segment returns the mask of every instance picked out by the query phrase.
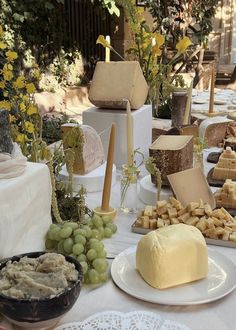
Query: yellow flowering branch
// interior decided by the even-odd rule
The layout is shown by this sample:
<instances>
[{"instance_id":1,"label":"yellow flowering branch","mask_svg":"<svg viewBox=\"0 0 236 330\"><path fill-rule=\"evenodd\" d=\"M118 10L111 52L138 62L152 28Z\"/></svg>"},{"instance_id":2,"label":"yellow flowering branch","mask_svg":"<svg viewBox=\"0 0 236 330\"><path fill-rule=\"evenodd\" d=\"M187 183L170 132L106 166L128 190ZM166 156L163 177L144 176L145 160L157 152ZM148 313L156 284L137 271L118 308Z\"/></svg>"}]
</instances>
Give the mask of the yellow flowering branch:
<instances>
[{"instance_id":1,"label":"yellow flowering branch","mask_svg":"<svg viewBox=\"0 0 236 330\"><path fill-rule=\"evenodd\" d=\"M96 44L100 44L105 48L109 48L111 50L123 60L126 60L113 48L105 38L103 35L99 35L97 39Z\"/></svg>"}]
</instances>

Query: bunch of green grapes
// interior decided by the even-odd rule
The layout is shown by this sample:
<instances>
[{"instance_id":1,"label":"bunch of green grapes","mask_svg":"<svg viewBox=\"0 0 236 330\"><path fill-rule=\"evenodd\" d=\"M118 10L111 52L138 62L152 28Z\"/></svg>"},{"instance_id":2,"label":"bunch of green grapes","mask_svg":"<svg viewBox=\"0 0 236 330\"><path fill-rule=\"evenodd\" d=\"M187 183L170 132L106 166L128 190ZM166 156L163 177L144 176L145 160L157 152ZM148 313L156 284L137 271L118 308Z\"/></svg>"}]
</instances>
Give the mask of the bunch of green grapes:
<instances>
[{"instance_id":1,"label":"bunch of green grapes","mask_svg":"<svg viewBox=\"0 0 236 330\"><path fill-rule=\"evenodd\" d=\"M106 253L102 239L111 237L113 233L117 232L117 227L109 216L99 216L95 214L84 224L80 224L73 222L69 222L62 224L52 224L47 233L45 245L47 250L54 251L70 256L78 260L83 268L84 280L85 283L97 284L101 282L105 282L107 278L108 263L106 259Z\"/></svg>"}]
</instances>

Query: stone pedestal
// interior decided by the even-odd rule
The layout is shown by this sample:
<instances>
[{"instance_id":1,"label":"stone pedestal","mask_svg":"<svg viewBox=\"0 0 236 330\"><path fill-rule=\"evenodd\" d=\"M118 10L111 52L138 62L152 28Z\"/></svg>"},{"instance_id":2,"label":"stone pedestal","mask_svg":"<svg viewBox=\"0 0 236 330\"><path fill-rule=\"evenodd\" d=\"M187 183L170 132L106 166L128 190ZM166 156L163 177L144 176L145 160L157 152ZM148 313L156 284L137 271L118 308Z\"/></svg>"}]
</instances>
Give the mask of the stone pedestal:
<instances>
[{"instance_id":1,"label":"stone pedestal","mask_svg":"<svg viewBox=\"0 0 236 330\"><path fill-rule=\"evenodd\" d=\"M85 124L94 127L96 131L100 134L104 149L106 155L109 141L110 128L113 121L116 125L116 142L115 149L114 162L119 169L123 164L127 163L127 153L126 130L126 122L127 118L125 110L109 109L105 109L93 107L83 112L83 124ZM140 151L145 155L143 156L148 157L149 153L148 149L151 144L152 140L152 110L151 105L143 105L139 110L132 111L133 125L133 143L134 149L140 148ZM137 161L139 161L137 156Z\"/></svg>"}]
</instances>

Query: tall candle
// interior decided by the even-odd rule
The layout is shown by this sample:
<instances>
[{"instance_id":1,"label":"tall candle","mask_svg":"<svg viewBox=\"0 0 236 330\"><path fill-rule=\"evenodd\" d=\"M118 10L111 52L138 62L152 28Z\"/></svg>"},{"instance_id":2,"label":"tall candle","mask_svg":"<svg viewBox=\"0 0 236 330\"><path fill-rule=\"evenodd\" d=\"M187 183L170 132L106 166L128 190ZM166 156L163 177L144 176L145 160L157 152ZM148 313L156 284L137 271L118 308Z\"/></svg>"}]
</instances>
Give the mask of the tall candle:
<instances>
[{"instance_id":1,"label":"tall candle","mask_svg":"<svg viewBox=\"0 0 236 330\"><path fill-rule=\"evenodd\" d=\"M110 48L106 47L105 50L105 62L110 62ZM110 46L110 37L108 34L106 37L106 40L109 44Z\"/></svg>"},{"instance_id":2,"label":"tall candle","mask_svg":"<svg viewBox=\"0 0 236 330\"><path fill-rule=\"evenodd\" d=\"M209 109L209 113L213 113L214 111L214 94L215 78L215 73L214 62L212 65L211 79L210 92Z\"/></svg>"},{"instance_id":3,"label":"tall candle","mask_svg":"<svg viewBox=\"0 0 236 330\"><path fill-rule=\"evenodd\" d=\"M109 211L109 206L111 189L112 179L113 161L114 157L115 139L115 125L116 124L112 123L109 142L106 167L105 176L103 188L102 203L101 207L102 211Z\"/></svg>"},{"instance_id":4,"label":"tall candle","mask_svg":"<svg viewBox=\"0 0 236 330\"><path fill-rule=\"evenodd\" d=\"M130 103L128 99L125 101L127 102L126 106L127 118L127 162L128 166L132 166L133 164L133 125L131 111Z\"/></svg>"},{"instance_id":5,"label":"tall candle","mask_svg":"<svg viewBox=\"0 0 236 330\"><path fill-rule=\"evenodd\" d=\"M191 105L192 97L193 81L192 79L192 81L189 88L187 100L186 105L183 121L183 125L185 125L189 124L189 118Z\"/></svg>"}]
</instances>

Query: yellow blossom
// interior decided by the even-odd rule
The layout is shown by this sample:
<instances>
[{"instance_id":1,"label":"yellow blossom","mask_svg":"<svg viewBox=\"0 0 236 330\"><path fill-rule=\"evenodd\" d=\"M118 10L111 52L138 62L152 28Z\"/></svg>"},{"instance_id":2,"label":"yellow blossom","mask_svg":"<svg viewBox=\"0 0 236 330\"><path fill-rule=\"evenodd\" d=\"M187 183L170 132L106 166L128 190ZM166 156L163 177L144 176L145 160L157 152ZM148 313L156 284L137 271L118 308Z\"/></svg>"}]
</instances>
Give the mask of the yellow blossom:
<instances>
[{"instance_id":1,"label":"yellow blossom","mask_svg":"<svg viewBox=\"0 0 236 330\"><path fill-rule=\"evenodd\" d=\"M24 134L20 134L22 133L18 134L16 138L16 142L23 143L27 140L27 136Z\"/></svg>"},{"instance_id":2,"label":"yellow blossom","mask_svg":"<svg viewBox=\"0 0 236 330\"><path fill-rule=\"evenodd\" d=\"M0 24L0 36L1 38L4 34L4 32L2 26Z\"/></svg>"},{"instance_id":3,"label":"yellow blossom","mask_svg":"<svg viewBox=\"0 0 236 330\"><path fill-rule=\"evenodd\" d=\"M10 114L9 119L11 124L12 123L16 122L16 117Z\"/></svg>"},{"instance_id":4,"label":"yellow blossom","mask_svg":"<svg viewBox=\"0 0 236 330\"><path fill-rule=\"evenodd\" d=\"M25 103L29 102L29 96L25 94L25 95L22 96L22 101L26 102Z\"/></svg>"},{"instance_id":5,"label":"yellow blossom","mask_svg":"<svg viewBox=\"0 0 236 330\"><path fill-rule=\"evenodd\" d=\"M33 75L35 79L38 79L40 75L40 73L38 69L35 69Z\"/></svg>"},{"instance_id":6,"label":"yellow blossom","mask_svg":"<svg viewBox=\"0 0 236 330\"><path fill-rule=\"evenodd\" d=\"M4 42L0 41L0 49L5 49L7 46Z\"/></svg>"},{"instance_id":7,"label":"yellow blossom","mask_svg":"<svg viewBox=\"0 0 236 330\"><path fill-rule=\"evenodd\" d=\"M10 50L6 52L7 61L11 62L15 60L18 56L16 52Z\"/></svg>"},{"instance_id":8,"label":"yellow blossom","mask_svg":"<svg viewBox=\"0 0 236 330\"><path fill-rule=\"evenodd\" d=\"M156 44L156 45L152 47L152 51L154 56L160 56L162 54L162 50L160 49L158 44Z\"/></svg>"},{"instance_id":9,"label":"yellow blossom","mask_svg":"<svg viewBox=\"0 0 236 330\"><path fill-rule=\"evenodd\" d=\"M32 134L34 132L35 128L34 129L34 124L28 121L25 121L24 126L25 124L25 129L28 133Z\"/></svg>"},{"instance_id":10,"label":"yellow blossom","mask_svg":"<svg viewBox=\"0 0 236 330\"><path fill-rule=\"evenodd\" d=\"M5 63L7 64L4 64L3 68L3 72L4 70L8 71L6 70L12 71L13 70L13 66L9 63Z\"/></svg>"},{"instance_id":11,"label":"yellow blossom","mask_svg":"<svg viewBox=\"0 0 236 330\"><path fill-rule=\"evenodd\" d=\"M12 80L13 76L13 75L12 71L8 70L4 70L3 73L4 80L8 81Z\"/></svg>"},{"instance_id":12,"label":"yellow blossom","mask_svg":"<svg viewBox=\"0 0 236 330\"><path fill-rule=\"evenodd\" d=\"M105 47L111 48L111 46L108 41L107 41L103 35L99 35L97 39L96 44L100 44L104 47L107 48Z\"/></svg>"},{"instance_id":13,"label":"yellow blossom","mask_svg":"<svg viewBox=\"0 0 236 330\"><path fill-rule=\"evenodd\" d=\"M156 43L156 45L160 46L159 47L163 45L165 41L165 37L162 35L158 33L156 33L152 36L154 36Z\"/></svg>"},{"instance_id":14,"label":"yellow blossom","mask_svg":"<svg viewBox=\"0 0 236 330\"><path fill-rule=\"evenodd\" d=\"M37 90L36 89L33 83L28 83L30 84L26 84L26 85L27 94L28 93L31 94L29 93L33 93Z\"/></svg>"},{"instance_id":15,"label":"yellow blossom","mask_svg":"<svg viewBox=\"0 0 236 330\"><path fill-rule=\"evenodd\" d=\"M26 106L22 101L19 106L19 109L23 112L27 111L26 110Z\"/></svg>"},{"instance_id":16,"label":"yellow blossom","mask_svg":"<svg viewBox=\"0 0 236 330\"><path fill-rule=\"evenodd\" d=\"M176 49L178 50L178 54L184 54L187 48L191 45L192 45L192 41L187 37L183 37L176 45Z\"/></svg>"},{"instance_id":17,"label":"yellow blossom","mask_svg":"<svg viewBox=\"0 0 236 330\"><path fill-rule=\"evenodd\" d=\"M8 91L4 91L3 94L4 97L8 97L9 94Z\"/></svg>"},{"instance_id":18,"label":"yellow blossom","mask_svg":"<svg viewBox=\"0 0 236 330\"><path fill-rule=\"evenodd\" d=\"M30 115L38 113L38 109L37 109L36 105L31 104L28 109L27 112L28 115Z\"/></svg>"},{"instance_id":19,"label":"yellow blossom","mask_svg":"<svg viewBox=\"0 0 236 330\"><path fill-rule=\"evenodd\" d=\"M13 84L14 88L19 89L23 88L25 87L24 76L20 75L22 76L19 76Z\"/></svg>"},{"instance_id":20,"label":"yellow blossom","mask_svg":"<svg viewBox=\"0 0 236 330\"><path fill-rule=\"evenodd\" d=\"M5 82L4 81L0 81L0 89L4 89L5 87Z\"/></svg>"},{"instance_id":21,"label":"yellow blossom","mask_svg":"<svg viewBox=\"0 0 236 330\"><path fill-rule=\"evenodd\" d=\"M4 109L10 111L11 107L11 106L10 102L3 100L4 101L0 101L0 109Z\"/></svg>"}]
</instances>

